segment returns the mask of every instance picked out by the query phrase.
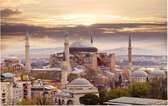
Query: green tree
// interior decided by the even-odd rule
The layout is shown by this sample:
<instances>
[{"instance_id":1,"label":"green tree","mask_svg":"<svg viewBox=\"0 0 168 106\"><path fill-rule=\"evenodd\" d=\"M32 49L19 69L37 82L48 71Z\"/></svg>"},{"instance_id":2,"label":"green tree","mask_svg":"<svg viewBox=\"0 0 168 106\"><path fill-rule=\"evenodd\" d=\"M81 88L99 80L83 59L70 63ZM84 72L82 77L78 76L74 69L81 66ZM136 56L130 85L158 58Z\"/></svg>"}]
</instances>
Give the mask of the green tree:
<instances>
[{"instance_id":1,"label":"green tree","mask_svg":"<svg viewBox=\"0 0 168 106\"><path fill-rule=\"evenodd\" d=\"M16 105L35 105L35 101L30 99L23 99L18 101L17 100Z\"/></svg>"},{"instance_id":2,"label":"green tree","mask_svg":"<svg viewBox=\"0 0 168 106\"><path fill-rule=\"evenodd\" d=\"M133 97L147 97L149 93L150 87L150 85L146 83L136 82L132 82L131 84L130 82L129 89L130 95Z\"/></svg>"},{"instance_id":3,"label":"green tree","mask_svg":"<svg viewBox=\"0 0 168 106\"><path fill-rule=\"evenodd\" d=\"M97 95L89 93L90 94L85 94L85 95L79 98L80 99L80 103L86 105L97 105L99 102L99 97Z\"/></svg>"},{"instance_id":4,"label":"green tree","mask_svg":"<svg viewBox=\"0 0 168 106\"><path fill-rule=\"evenodd\" d=\"M113 89L112 89L108 92L107 97L108 101L109 100L117 98L122 97L124 96L129 97L130 95L128 90L124 88L115 88Z\"/></svg>"},{"instance_id":5,"label":"green tree","mask_svg":"<svg viewBox=\"0 0 168 106\"><path fill-rule=\"evenodd\" d=\"M152 80L148 83L151 87L149 93L149 97L152 98L159 99L163 99L167 100L167 78L156 78Z\"/></svg>"},{"instance_id":6,"label":"green tree","mask_svg":"<svg viewBox=\"0 0 168 106\"><path fill-rule=\"evenodd\" d=\"M36 104L41 105L52 105L52 98L48 96L48 93L47 92L43 92L45 93L41 96L37 98L36 99Z\"/></svg>"},{"instance_id":7,"label":"green tree","mask_svg":"<svg viewBox=\"0 0 168 106\"><path fill-rule=\"evenodd\" d=\"M104 105L102 104L107 101L107 91L106 90L102 90L100 91L99 92L100 104L100 105Z\"/></svg>"},{"instance_id":8,"label":"green tree","mask_svg":"<svg viewBox=\"0 0 168 106\"><path fill-rule=\"evenodd\" d=\"M72 73L68 75L68 81L71 82L73 80L78 78L79 76L76 74L72 74Z\"/></svg>"}]
</instances>

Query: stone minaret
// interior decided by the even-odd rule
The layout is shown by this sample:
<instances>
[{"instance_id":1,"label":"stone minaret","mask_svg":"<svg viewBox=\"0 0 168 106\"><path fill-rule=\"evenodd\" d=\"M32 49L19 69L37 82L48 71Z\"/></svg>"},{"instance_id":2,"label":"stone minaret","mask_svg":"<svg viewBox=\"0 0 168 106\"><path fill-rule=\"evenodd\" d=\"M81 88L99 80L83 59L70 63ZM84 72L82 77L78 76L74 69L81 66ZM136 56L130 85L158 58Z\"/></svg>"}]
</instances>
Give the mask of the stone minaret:
<instances>
[{"instance_id":1,"label":"stone minaret","mask_svg":"<svg viewBox=\"0 0 168 106\"><path fill-rule=\"evenodd\" d=\"M65 59L69 73L71 71L70 60L69 46L69 39L68 32L66 32L65 41L64 45Z\"/></svg>"},{"instance_id":2,"label":"stone minaret","mask_svg":"<svg viewBox=\"0 0 168 106\"><path fill-rule=\"evenodd\" d=\"M93 46L93 37L91 35L91 43Z\"/></svg>"},{"instance_id":3,"label":"stone minaret","mask_svg":"<svg viewBox=\"0 0 168 106\"><path fill-rule=\"evenodd\" d=\"M61 87L62 89L66 87L68 82L67 79L69 72L70 74L71 69L70 65L70 61L69 56L70 58L69 54L70 56L69 49L69 38L68 33L66 33L64 47L64 62L63 60L62 65L61 80Z\"/></svg>"},{"instance_id":4,"label":"stone minaret","mask_svg":"<svg viewBox=\"0 0 168 106\"><path fill-rule=\"evenodd\" d=\"M66 61L63 61L62 64L61 77L61 88L63 89L67 86L68 80L67 82L68 71Z\"/></svg>"},{"instance_id":5,"label":"stone minaret","mask_svg":"<svg viewBox=\"0 0 168 106\"><path fill-rule=\"evenodd\" d=\"M131 37L129 35L129 39L128 50L128 68L131 69L132 69L132 52L131 41Z\"/></svg>"},{"instance_id":6,"label":"stone minaret","mask_svg":"<svg viewBox=\"0 0 168 106\"><path fill-rule=\"evenodd\" d=\"M30 71L31 70L30 57L30 52L29 48L30 50L29 39L29 34L27 29L25 40L26 41L25 44L25 58L26 66L25 67L26 71Z\"/></svg>"},{"instance_id":7,"label":"stone minaret","mask_svg":"<svg viewBox=\"0 0 168 106\"><path fill-rule=\"evenodd\" d=\"M116 62L116 58L115 53L112 53L111 56L111 70L114 71L115 70Z\"/></svg>"}]
</instances>

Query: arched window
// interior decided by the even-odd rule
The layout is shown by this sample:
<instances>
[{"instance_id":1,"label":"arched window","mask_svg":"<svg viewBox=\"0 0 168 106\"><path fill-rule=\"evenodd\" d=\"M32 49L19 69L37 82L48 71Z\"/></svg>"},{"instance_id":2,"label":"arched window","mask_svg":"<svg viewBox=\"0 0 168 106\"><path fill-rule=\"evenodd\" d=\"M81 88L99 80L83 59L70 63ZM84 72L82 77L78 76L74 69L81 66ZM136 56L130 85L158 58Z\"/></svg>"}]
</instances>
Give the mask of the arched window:
<instances>
[{"instance_id":1,"label":"arched window","mask_svg":"<svg viewBox=\"0 0 168 106\"><path fill-rule=\"evenodd\" d=\"M58 101L58 105L61 105L62 104L60 98Z\"/></svg>"},{"instance_id":2,"label":"arched window","mask_svg":"<svg viewBox=\"0 0 168 106\"><path fill-rule=\"evenodd\" d=\"M68 100L67 103L67 105L74 105L74 104L72 100Z\"/></svg>"},{"instance_id":3,"label":"arched window","mask_svg":"<svg viewBox=\"0 0 168 106\"><path fill-rule=\"evenodd\" d=\"M65 103L64 99L62 99L62 105L66 104Z\"/></svg>"}]
</instances>

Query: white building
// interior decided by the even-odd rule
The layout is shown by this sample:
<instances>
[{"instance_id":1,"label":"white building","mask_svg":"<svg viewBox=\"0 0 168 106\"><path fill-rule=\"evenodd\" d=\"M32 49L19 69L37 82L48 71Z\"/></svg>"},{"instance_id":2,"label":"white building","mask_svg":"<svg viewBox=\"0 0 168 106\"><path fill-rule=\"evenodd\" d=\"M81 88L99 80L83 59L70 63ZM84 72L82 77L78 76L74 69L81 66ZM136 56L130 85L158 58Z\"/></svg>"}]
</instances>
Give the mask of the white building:
<instances>
[{"instance_id":1,"label":"white building","mask_svg":"<svg viewBox=\"0 0 168 106\"><path fill-rule=\"evenodd\" d=\"M55 92L57 92L57 88L51 85L43 85L39 86L33 86L31 89L32 98L38 101L41 97L45 96L50 103L50 105L55 103ZM38 105L38 102L37 103Z\"/></svg>"},{"instance_id":2,"label":"white building","mask_svg":"<svg viewBox=\"0 0 168 106\"><path fill-rule=\"evenodd\" d=\"M157 69L150 71L149 74L150 79L157 78L166 78L166 74L163 70Z\"/></svg>"},{"instance_id":3,"label":"white building","mask_svg":"<svg viewBox=\"0 0 168 106\"><path fill-rule=\"evenodd\" d=\"M1 98L1 103L4 104L9 105L16 104L17 101L24 98L29 98L30 100L31 96L31 85L30 81L25 81L9 82L10 81L6 82L4 81L0 83L1 88L1 92L0 93L1 97L0 100Z\"/></svg>"},{"instance_id":4,"label":"white building","mask_svg":"<svg viewBox=\"0 0 168 106\"><path fill-rule=\"evenodd\" d=\"M78 78L76 79L75 79L71 82L68 84L66 88L62 89L62 92L58 93L56 96L56 104L73 105L73 104L77 105L81 105L80 104L79 98L85 95L86 94L90 93L95 94L98 96L99 92L98 94L98 89L92 84L87 80L83 78Z\"/></svg>"},{"instance_id":5,"label":"white building","mask_svg":"<svg viewBox=\"0 0 168 106\"><path fill-rule=\"evenodd\" d=\"M0 92L0 98L1 100L0 101L2 105L8 105L13 104L13 83L11 82L0 82L1 91Z\"/></svg>"},{"instance_id":6,"label":"white building","mask_svg":"<svg viewBox=\"0 0 168 106\"><path fill-rule=\"evenodd\" d=\"M147 81L148 75L145 71L141 70L135 70L137 71L133 71L131 74L130 81L133 82L146 82Z\"/></svg>"}]
</instances>

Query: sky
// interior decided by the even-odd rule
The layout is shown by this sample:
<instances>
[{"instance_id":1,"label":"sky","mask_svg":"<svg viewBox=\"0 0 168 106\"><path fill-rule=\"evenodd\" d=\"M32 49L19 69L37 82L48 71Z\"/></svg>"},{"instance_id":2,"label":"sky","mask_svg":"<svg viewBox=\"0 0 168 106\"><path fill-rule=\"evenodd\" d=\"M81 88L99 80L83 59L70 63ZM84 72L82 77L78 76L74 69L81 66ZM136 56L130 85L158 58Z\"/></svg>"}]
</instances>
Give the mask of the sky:
<instances>
[{"instance_id":1,"label":"sky","mask_svg":"<svg viewBox=\"0 0 168 106\"><path fill-rule=\"evenodd\" d=\"M84 40L89 41L91 36L93 36L94 44L99 50L103 50L124 47L128 47L128 38L129 34L132 38L133 47L143 48L158 51L166 52L167 35L166 37L167 29L167 22L166 18L167 14L166 4L166 0L1 0L1 25L2 29L1 36L1 47L2 53L21 52L24 50L24 43L25 45L24 37L27 29L29 30L30 38L30 43L31 49L42 48L50 48L63 47L64 38L66 29L69 33L71 43L79 40L82 36Z\"/></svg>"}]
</instances>

